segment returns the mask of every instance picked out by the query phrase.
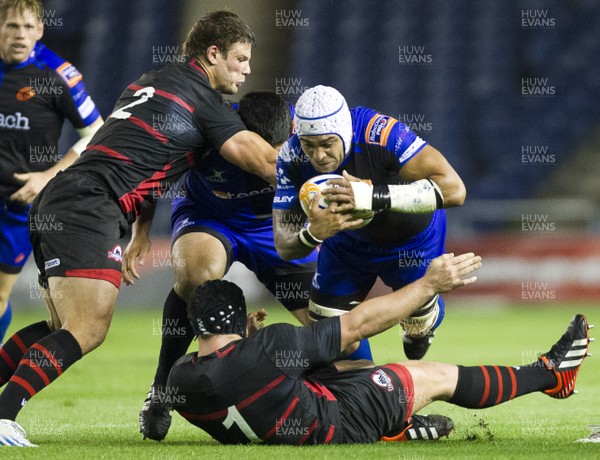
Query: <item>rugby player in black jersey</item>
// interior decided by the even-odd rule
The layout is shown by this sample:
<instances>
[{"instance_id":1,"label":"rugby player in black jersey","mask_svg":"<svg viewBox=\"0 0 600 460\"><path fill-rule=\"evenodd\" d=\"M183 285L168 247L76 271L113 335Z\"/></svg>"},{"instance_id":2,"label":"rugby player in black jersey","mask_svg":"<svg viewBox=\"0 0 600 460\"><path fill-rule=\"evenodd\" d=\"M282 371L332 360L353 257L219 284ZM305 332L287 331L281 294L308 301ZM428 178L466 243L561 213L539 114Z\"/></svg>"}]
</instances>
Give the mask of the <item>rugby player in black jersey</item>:
<instances>
[{"instance_id":1,"label":"rugby player in black jersey","mask_svg":"<svg viewBox=\"0 0 600 460\"><path fill-rule=\"evenodd\" d=\"M13 445L31 445L15 420L21 408L36 394L64 373L72 364L101 344L107 333L121 282L122 251L120 241L129 226L144 209L150 208L155 200L210 148L215 148L228 160L245 170L274 183L276 151L256 133L248 131L236 112L223 101L222 94L235 94L250 73L250 59L255 37L250 28L235 14L223 10L202 16L190 31L184 44L185 61L146 74L126 88L106 122L94 136L81 156L70 168L50 181L34 202L29 216L34 256L40 273L40 282L47 290L51 312L50 330L38 328L23 341L21 331L2 348L13 363L19 363L15 369L6 369L2 377L7 383L0 397L0 438L15 440ZM50 221L55 225L49 228L38 224ZM166 118L174 123L155 123Z\"/></svg>"},{"instance_id":2,"label":"rugby player in black jersey","mask_svg":"<svg viewBox=\"0 0 600 460\"><path fill-rule=\"evenodd\" d=\"M40 42L44 31L42 19L43 9L40 0L0 0L0 345L11 320L12 310L9 298L18 276L32 250L29 235L27 218L30 204L36 195L57 172L66 168L75 161L102 122L100 114L85 88L81 75L73 65L50 50ZM82 138L65 153L58 151L58 141L66 117ZM0 354L0 367L15 365ZM36 326L48 330L44 322Z\"/></svg>"},{"instance_id":3,"label":"rugby player in black jersey","mask_svg":"<svg viewBox=\"0 0 600 460\"><path fill-rule=\"evenodd\" d=\"M470 253L460 255L446 254L434 259L423 277L392 293L365 301L345 315L326 318L309 326L297 327L285 323L258 328L267 312L252 312L247 318L244 297L239 287L226 281L209 281L195 289L188 304L188 316L198 337L199 351L182 357L172 368L167 385L167 394L180 415L222 443L259 443L301 445L308 444L367 443L382 440L392 442L412 439L417 431L411 425L411 416L436 399L467 408L486 408L538 390L558 399L569 397L573 393L577 374L587 352L589 342L587 321L583 315L576 315L559 341L535 362L526 366L459 366L435 362L409 361L376 366L354 361L334 361L350 344L389 329L414 312L432 295L470 284L477 279L471 274L481 266L480 257ZM440 430L440 434L448 434L448 425L431 423L419 430Z\"/></svg>"}]
</instances>

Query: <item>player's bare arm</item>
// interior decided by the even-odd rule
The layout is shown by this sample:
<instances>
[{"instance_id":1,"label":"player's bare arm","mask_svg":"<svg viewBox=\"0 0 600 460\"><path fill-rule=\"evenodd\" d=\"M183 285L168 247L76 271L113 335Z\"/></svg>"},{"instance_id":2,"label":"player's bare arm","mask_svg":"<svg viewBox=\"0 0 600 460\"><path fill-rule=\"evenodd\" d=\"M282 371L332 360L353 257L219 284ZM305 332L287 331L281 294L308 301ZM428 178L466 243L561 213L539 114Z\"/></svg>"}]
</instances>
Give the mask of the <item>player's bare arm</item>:
<instances>
[{"instance_id":1,"label":"player's bare arm","mask_svg":"<svg viewBox=\"0 0 600 460\"><path fill-rule=\"evenodd\" d=\"M81 153L85 148L95 132L102 126L103 121L100 116L96 121L89 126L77 130L80 136L80 140L70 148L60 161L45 171L24 173L15 173L14 177L18 180L25 184L10 197L11 200L25 204L30 204L33 200L46 184L59 172L64 170L74 163Z\"/></svg>"},{"instance_id":2,"label":"player's bare arm","mask_svg":"<svg viewBox=\"0 0 600 460\"><path fill-rule=\"evenodd\" d=\"M257 134L248 130L244 130L237 133L230 138L221 146L220 153L224 158L248 172L256 175L262 178L266 181L272 184L276 183L275 165L277 158L277 151L262 138Z\"/></svg>"},{"instance_id":3,"label":"player's bare arm","mask_svg":"<svg viewBox=\"0 0 600 460\"><path fill-rule=\"evenodd\" d=\"M392 293L365 301L348 313L340 317L341 333L341 349L345 349L353 343L384 331L392 327L410 315L436 294L451 291L458 287L474 283L478 277L469 275L481 267L481 257L471 253L467 253L456 256L452 254L445 254L432 260L425 275L418 280Z\"/></svg>"},{"instance_id":4,"label":"player's bare arm","mask_svg":"<svg viewBox=\"0 0 600 460\"><path fill-rule=\"evenodd\" d=\"M149 235L156 207L156 202L152 205L144 208L132 226L132 236L130 241L127 246L123 255L122 266L122 277L124 282L129 285L133 285L140 277L136 267L136 263L143 266L145 258L150 250L151 246L151 242Z\"/></svg>"},{"instance_id":5,"label":"player's bare arm","mask_svg":"<svg viewBox=\"0 0 600 460\"><path fill-rule=\"evenodd\" d=\"M442 154L436 149L430 145L425 145L422 150L405 164L400 171L400 176L403 181L410 182L414 182L423 179L429 179L434 182L440 189L443 199L443 208L460 206L464 203L466 196L466 187L458 174Z\"/></svg>"},{"instance_id":6,"label":"player's bare arm","mask_svg":"<svg viewBox=\"0 0 600 460\"><path fill-rule=\"evenodd\" d=\"M360 178L351 175L344 170L342 179L332 179L327 182L330 187L322 192L329 202L335 202L340 205L335 212L345 212L353 210L375 210L388 209L392 211L410 213L421 213L432 212L437 209L463 205L466 195L466 189L460 177L440 152L429 145L425 145L422 150L404 165L399 174L401 179L409 184L403 185L394 185L374 186ZM414 196L419 196L419 200L415 201Z\"/></svg>"},{"instance_id":7,"label":"player's bare arm","mask_svg":"<svg viewBox=\"0 0 600 460\"><path fill-rule=\"evenodd\" d=\"M283 260L291 260L307 256L322 242L341 231L350 230L358 227L363 223L362 219L356 219L350 214L343 214L335 212L338 205L334 202L327 208L321 209L318 204L320 199L320 193L311 200L307 221L308 225L304 228L305 216L301 211L293 212L277 210L273 210L273 220L275 243L278 253Z\"/></svg>"}]
</instances>

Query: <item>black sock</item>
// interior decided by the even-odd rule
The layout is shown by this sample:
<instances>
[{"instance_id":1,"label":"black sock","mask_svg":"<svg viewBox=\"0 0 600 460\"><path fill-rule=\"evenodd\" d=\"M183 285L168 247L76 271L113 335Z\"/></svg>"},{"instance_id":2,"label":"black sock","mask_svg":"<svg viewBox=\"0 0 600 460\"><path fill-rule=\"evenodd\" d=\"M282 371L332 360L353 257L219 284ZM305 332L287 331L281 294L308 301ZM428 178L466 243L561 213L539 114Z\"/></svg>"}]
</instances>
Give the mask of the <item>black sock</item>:
<instances>
[{"instance_id":1,"label":"black sock","mask_svg":"<svg viewBox=\"0 0 600 460\"><path fill-rule=\"evenodd\" d=\"M465 408L484 408L496 405L522 395L550 388L556 385L556 378L553 372L538 364L528 366L518 367L494 366L476 366L468 367L458 366L459 373L457 386L454 394L448 402Z\"/></svg>"},{"instance_id":2,"label":"black sock","mask_svg":"<svg viewBox=\"0 0 600 460\"><path fill-rule=\"evenodd\" d=\"M18 331L9 338L0 349L0 387L4 385L12 376L16 369L19 362L30 346L39 340L52 333L46 321L41 322L32 324Z\"/></svg>"},{"instance_id":3,"label":"black sock","mask_svg":"<svg viewBox=\"0 0 600 460\"><path fill-rule=\"evenodd\" d=\"M166 386L168 375L174 363L185 354L193 339L194 335L189 321L187 315L187 303L177 295L173 288L165 301L163 312L162 333L162 339L158 365L154 380L154 386Z\"/></svg>"},{"instance_id":4,"label":"black sock","mask_svg":"<svg viewBox=\"0 0 600 460\"><path fill-rule=\"evenodd\" d=\"M18 413L28 400L59 377L74 363L81 358L82 352L79 344L75 338L69 331L61 329L34 343L23 356L16 370L0 396L0 419L15 420Z\"/></svg>"}]
</instances>

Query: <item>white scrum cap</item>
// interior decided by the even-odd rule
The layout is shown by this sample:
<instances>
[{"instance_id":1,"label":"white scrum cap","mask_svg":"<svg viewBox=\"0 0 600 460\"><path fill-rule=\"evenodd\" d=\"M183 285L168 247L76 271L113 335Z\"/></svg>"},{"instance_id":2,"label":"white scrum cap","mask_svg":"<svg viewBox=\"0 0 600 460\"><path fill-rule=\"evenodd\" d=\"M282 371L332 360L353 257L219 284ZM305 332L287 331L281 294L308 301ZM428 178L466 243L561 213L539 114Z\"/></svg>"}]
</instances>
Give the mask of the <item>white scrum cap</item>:
<instances>
[{"instance_id":1,"label":"white scrum cap","mask_svg":"<svg viewBox=\"0 0 600 460\"><path fill-rule=\"evenodd\" d=\"M300 136L335 134L341 138L345 154L349 153L353 134L351 114L344 97L340 92L331 87L319 85L305 90L297 101L295 108L294 125L296 134Z\"/></svg>"}]
</instances>

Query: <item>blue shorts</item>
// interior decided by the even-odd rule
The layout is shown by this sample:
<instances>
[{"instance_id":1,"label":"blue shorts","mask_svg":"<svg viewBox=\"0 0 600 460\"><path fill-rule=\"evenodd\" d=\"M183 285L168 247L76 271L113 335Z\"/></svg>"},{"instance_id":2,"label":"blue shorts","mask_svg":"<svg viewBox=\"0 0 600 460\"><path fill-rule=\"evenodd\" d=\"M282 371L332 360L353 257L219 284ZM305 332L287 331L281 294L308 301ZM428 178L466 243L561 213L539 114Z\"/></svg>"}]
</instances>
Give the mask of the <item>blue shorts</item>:
<instances>
[{"instance_id":1,"label":"blue shorts","mask_svg":"<svg viewBox=\"0 0 600 460\"><path fill-rule=\"evenodd\" d=\"M345 310L349 310L365 299L378 277L395 291L423 276L431 260L445 253L446 217L444 210L438 210L434 214L428 227L401 246L392 248L368 244L344 235L326 240L322 245L319 253L317 269L312 285L311 298L317 305ZM440 296L440 313L435 328L443 320L444 304Z\"/></svg>"},{"instance_id":2,"label":"blue shorts","mask_svg":"<svg viewBox=\"0 0 600 460\"><path fill-rule=\"evenodd\" d=\"M24 207L0 199L0 271L9 274L18 274L22 269L32 249L29 235L28 216L30 206Z\"/></svg>"},{"instance_id":3,"label":"blue shorts","mask_svg":"<svg viewBox=\"0 0 600 460\"><path fill-rule=\"evenodd\" d=\"M173 200L173 210L171 221L173 243L184 234L192 232L208 233L221 241L227 252L227 271L234 261L239 261L255 274L261 283L290 311L308 307L311 282L315 270L317 257L316 251L304 258L292 261L285 261L280 258L274 246L273 227L272 219L248 219L242 227L240 222L233 223L224 221L201 207L203 206L187 197Z\"/></svg>"}]
</instances>

